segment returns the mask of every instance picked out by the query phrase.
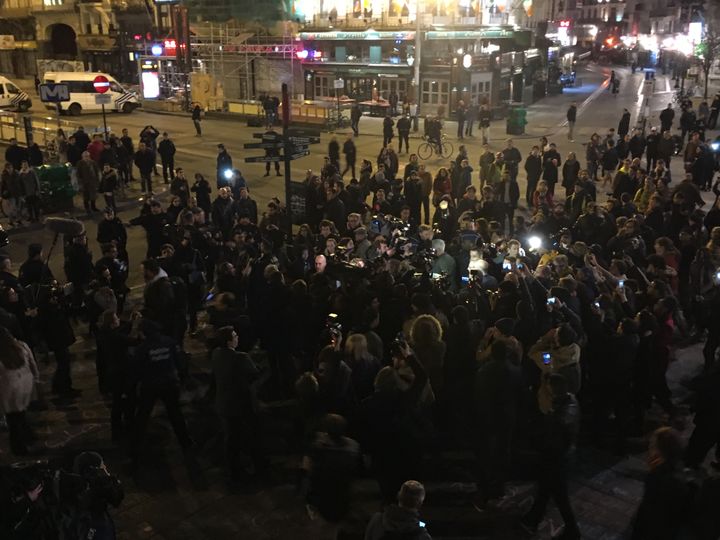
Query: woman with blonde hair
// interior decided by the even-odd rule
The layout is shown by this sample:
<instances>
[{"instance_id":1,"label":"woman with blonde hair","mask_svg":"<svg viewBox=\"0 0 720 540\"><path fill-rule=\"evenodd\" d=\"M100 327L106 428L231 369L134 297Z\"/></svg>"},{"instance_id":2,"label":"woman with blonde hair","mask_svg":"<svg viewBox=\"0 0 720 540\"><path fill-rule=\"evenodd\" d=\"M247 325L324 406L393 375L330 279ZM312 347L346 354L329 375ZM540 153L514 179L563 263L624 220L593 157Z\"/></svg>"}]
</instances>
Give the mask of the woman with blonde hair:
<instances>
[{"instance_id":1,"label":"woman with blonde hair","mask_svg":"<svg viewBox=\"0 0 720 540\"><path fill-rule=\"evenodd\" d=\"M12 334L4 327L0 326L0 382L0 414L4 414L8 425L9 439L11 452L15 455L24 455L28 453L27 445L30 432L25 416L25 412L31 401L35 383L39 376L38 369L33 355L27 344L14 338Z\"/></svg>"},{"instance_id":2,"label":"woman with blonde hair","mask_svg":"<svg viewBox=\"0 0 720 540\"><path fill-rule=\"evenodd\" d=\"M443 331L439 320L431 315L424 314L417 317L412 323L410 330L410 344L417 359L427 373L433 390L436 395L442 393L443 383L444 362L446 351L446 345L442 340Z\"/></svg>"},{"instance_id":3,"label":"woman with blonde hair","mask_svg":"<svg viewBox=\"0 0 720 540\"><path fill-rule=\"evenodd\" d=\"M368 345L366 337L362 334L352 334L345 340L344 351L344 361L352 370L351 377L352 383L358 400L362 400L372 394L374 390L374 380L381 367L380 361L368 351Z\"/></svg>"}]
</instances>

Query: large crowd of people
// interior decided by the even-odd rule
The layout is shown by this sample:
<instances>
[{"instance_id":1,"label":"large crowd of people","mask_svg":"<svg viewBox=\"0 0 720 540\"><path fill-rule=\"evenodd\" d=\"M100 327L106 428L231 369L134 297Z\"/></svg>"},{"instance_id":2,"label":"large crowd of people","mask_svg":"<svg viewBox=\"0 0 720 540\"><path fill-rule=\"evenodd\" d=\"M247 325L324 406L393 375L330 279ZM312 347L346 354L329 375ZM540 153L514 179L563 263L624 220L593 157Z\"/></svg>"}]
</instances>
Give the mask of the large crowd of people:
<instances>
[{"instance_id":1,"label":"large crowd of people","mask_svg":"<svg viewBox=\"0 0 720 540\"><path fill-rule=\"evenodd\" d=\"M509 139L498 152L486 141L481 156L470 156L463 145L456 157L432 172L411 153L404 164L389 141L375 159L363 159L358 178L343 178L354 169L356 152L346 143L342 151L353 159L341 174L339 144L333 140L323 169L306 173L304 223L288 235L283 202L274 198L263 208L221 144L215 186L198 173L191 184L174 160L175 144L151 125L144 128L137 151L129 136L92 141L75 132L64 149L80 185L88 214L97 210L92 185L107 175L131 183L136 165L145 191L151 194L156 151L172 196L168 206L150 195L137 216L123 224L108 197L97 232L101 256L93 260L86 235L64 239L65 286L50 271L41 245L32 243L16 277L9 257L0 257L0 350L13 352L0 355L0 411L6 415L12 453L23 456L32 444L26 414L38 372L32 353L42 345L54 355L53 393L73 394L70 348L75 341L76 318L84 319L97 340L96 364L99 390L110 399L112 440L127 449L134 466L143 466L148 421L156 401L162 401L179 444L187 455L199 451L178 399L190 369L185 344L192 338L205 345L214 377L213 399L225 442L225 464L231 486L263 473L268 465L259 400L294 399L298 428L295 438L304 452L302 484L310 517L340 522L353 505L350 486L361 462L376 479L384 510L368 524L366 538L429 538L433 528L419 520L429 462L444 447L474 451L478 510L502 507L506 483L522 460L538 482L537 495L517 526L534 535L552 498L565 522L559 538L581 538L567 484L570 464L581 430L586 443L623 455L631 437L650 436L645 414L657 403L664 426L652 433L647 486L635 524L635 538L718 538L717 518L700 502L707 490L693 490L687 469L697 471L720 440L719 370L716 355L720 342L720 203L705 205L701 190L712 188L718 161L703 131L691 131L684 147L669 144L673 119L656 129L630 131L629 112L614 130L589 138L584 163L572 152L563 158L555 142L542 138L525 157ZM686 448L672 425L679 412L665 378L677 346L704 340L704 372L696 381L695 427ZM126 226L142 226L148 240L145 260L129 261ZM140 307L128 300L129 269L141 268L145 284ZM670 161L684 159L685 175L672 179ZM524 176L528 189L522 194L517 181Z\"/></svg>"}]
</instances>

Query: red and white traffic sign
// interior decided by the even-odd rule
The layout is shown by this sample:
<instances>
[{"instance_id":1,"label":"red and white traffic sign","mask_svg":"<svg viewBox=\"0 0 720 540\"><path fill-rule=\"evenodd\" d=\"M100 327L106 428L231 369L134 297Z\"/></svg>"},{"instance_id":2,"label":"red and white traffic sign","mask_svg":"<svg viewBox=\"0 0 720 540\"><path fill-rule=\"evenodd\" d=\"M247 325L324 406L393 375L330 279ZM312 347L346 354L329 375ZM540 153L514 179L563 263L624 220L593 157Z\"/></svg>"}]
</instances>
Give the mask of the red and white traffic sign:
<instances>
[{"instance_id":1,"label":"red and white traffic sign","mask_svg":"<svg viewBox=\"0 0 720 540\"><path fill-rule=\"evenodd\" d=\"M93 81L93 85L96 92L103 94L107 92L110 87L110 83L106 76L98 75L100 76L95 77Z\"/></svg>"}]
</instances>

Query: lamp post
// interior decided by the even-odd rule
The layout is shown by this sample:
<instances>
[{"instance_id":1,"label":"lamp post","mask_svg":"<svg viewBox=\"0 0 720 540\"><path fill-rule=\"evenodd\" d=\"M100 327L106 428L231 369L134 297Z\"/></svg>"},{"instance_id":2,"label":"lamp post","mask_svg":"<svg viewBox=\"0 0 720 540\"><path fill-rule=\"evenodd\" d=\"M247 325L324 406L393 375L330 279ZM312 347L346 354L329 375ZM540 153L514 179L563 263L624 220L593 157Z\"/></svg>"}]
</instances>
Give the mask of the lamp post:
<instances>
[{"instance_id":1,"label":"lamp post","mask_svg":"<svg viewBox=\"0 0 720 540\"><path fill-rule=\"evenodd\" d=\"M414 72L413 83L415 87L415 96L417 107L416 115L418 115L420 111L420 97L421 93L420 82L421 47L421 32L422 24L421 26L420 0L416 0L416 28L415 35L414 68Z\"/></svg>"}]
</instances>

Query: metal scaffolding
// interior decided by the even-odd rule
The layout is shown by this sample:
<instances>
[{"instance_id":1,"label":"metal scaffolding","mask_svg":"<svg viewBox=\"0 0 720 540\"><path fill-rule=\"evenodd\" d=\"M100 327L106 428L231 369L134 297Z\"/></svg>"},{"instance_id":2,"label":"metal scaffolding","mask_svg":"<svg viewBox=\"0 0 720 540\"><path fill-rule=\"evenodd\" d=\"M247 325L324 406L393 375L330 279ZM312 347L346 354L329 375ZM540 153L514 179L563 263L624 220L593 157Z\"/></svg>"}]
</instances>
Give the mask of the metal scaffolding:
<instances>
[{"instance_id":1,"label":"metal scaffolding","mask_svg":"<svg viewBox=\"0 0 720 540\"><path fill-rule=\"evenodd\" d=\"M293 34L288 31L284 36L257 35L244 27L226 24L208 23L200 25L193 25L191 29L191 43L194 62L194 71L211 75L222 85L225 98L245 100L256 99L258 93L255 88L255 70L254 59L265 58L290 61L290 69L294 76L296 45ZM293 77L290 81L290 92L294 96Z\"/></svg>"}]
</instances>

